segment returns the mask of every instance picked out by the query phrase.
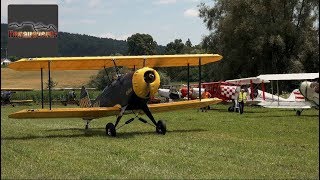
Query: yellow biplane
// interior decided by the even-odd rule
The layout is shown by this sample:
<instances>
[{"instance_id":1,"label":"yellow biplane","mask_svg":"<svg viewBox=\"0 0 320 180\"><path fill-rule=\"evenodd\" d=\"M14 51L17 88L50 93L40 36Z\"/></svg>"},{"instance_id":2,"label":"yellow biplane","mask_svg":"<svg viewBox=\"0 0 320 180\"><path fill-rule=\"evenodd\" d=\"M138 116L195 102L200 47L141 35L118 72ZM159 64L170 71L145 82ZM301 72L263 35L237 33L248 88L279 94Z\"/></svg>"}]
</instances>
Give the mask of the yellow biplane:
<instances>
[{"instance_id":1,"label":"yellow biplane","mask_svg":"<svg viewBox=\"0 0 320 180\"><path fill-rule=\"evenodd\" d=\"M80 108L51 108L51 91L49 83L49 109L44 109L43 100L42 95L42 109L29 109L20 111L9 115L9 118L81 118L86 121L85 129L89 129L89 124L91 120L107 116L118 115L115 124L109 122L106 126L106 135L112 136L116 136L116 129L122 117L125 112L131 112L135 114L135 118L131 118L124 123L128 124L136 119L144 123L148 121L138 116L144 112L156 128L157 133L162 134L166 134L166 126L165 122L161 120L157 121L153 117L152 113L169 111L190 108L199 108L214 104L221 102L221 100L216 98L208 99L201 99L201 95L199 94L200 99L177 102L147 105L148 100L157 92L160 84L160 77L156 70L152 69L154 67L169 67L188 66L188 75L190 66L199 66L199 89L201 81L201 65L218 61L222 59L222 56L215 54L194 54L192 55L159 55L137 56L109 56L87 57L60 57L34 58L22 59L10 64L9 68L20 71L41 71L41 86L43 92L43 70L48 70L48 81L50 84L51 70L97 70L110 67L115 67L116 71L121 67L133 68L132 72L123 75L119 75L117 79L107 86L95 100L91 101L88 93L86 89L82 86L80 98Z\"/></svg>"}]
</instances>

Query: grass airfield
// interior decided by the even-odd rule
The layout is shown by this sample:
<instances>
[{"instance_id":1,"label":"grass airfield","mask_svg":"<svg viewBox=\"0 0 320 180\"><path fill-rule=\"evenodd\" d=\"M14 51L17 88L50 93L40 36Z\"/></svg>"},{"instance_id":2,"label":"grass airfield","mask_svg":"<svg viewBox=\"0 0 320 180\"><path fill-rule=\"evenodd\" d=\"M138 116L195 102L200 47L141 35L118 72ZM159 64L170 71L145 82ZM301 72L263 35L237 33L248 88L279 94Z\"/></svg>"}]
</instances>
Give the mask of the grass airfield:
<instances>
[{"instance_id":1,"label":"grass airfield","mask_svg":"<svg viewBox=\"0 0 320 180\"><path fill-rule=\"evenodd\" d=\"M245 107L245 113L241 115L227 112L227 105L220 104L211 107L215 109L205 112L198 111L194 109L154 114L155 118L166 120L168 131L166 135L159 135L155 133L155 128L136 120L130 124L118 130L116 138L106 137L104 128L107 123L116 121L114 116L91 121L91 130L85 134L84 129L84 121L77 119L8 119L8 114L26 108L36 108L40 106L9 106L1 107L1 179L223 179L293 179L319 179L319 111L314 109L304 111L301 116L295 116L295 112L291 110L267 109L256 107ZM127 115L121 120L120 125L133 116Z\"/></svg>"}]
</instances>

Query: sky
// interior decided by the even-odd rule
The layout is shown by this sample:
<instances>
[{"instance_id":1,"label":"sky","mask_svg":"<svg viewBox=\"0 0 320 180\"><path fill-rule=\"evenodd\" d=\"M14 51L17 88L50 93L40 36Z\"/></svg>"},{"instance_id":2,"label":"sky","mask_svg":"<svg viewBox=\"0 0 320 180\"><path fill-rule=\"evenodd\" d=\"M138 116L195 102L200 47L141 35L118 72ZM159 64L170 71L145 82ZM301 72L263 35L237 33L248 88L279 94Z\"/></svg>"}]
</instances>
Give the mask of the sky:
<instances>
[{"instance_id":1,"label":"sky","mask_svg":"<svg viewBox=\"0 0 320 180\"><path fill-rule=\"evenodd\" d=\"M202 1L208 5L213 4L212 0L1 0L1 23L7 23L8 4L58 4L59 24L59 31L91 35L99 37L106 37L121 40L125 40L133 34L138 33L145 33L150 34L157 43L164 46L175 39L181 39L184 43L189 37L193 45L199 44L203 36L209 34L205 25L198 15L198 6Z\"/></svg>"}]
</instances>

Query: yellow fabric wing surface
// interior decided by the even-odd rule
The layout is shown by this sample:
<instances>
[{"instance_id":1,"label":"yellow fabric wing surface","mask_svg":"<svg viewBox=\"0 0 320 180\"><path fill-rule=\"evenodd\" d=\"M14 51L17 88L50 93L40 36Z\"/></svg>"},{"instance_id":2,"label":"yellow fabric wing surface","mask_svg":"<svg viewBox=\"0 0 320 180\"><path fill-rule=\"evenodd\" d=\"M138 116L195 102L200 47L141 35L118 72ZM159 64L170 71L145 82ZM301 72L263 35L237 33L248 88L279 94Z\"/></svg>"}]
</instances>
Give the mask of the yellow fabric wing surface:
<instances>
[{"instance_id":1,"label":"yellow fabric wing surface","mask_svg":"<svg viewBox=\"0 0 320 180\"><path fill-rule=\"evenodd\" d=\"M8 67L15 70L24 71L33 71L42 69L47 71L48 67L48 63L50 60L50 70L97 70L114 66L114 61L117 66L122 66L130 68L155 67L168 67L187 66L188 64L191 66L195 66L199 65L199 60L201 57L201 65L218 61L222 59L222 56L218 54L187 54L185 55L162 55L128 56L106 56L84 57L57 57L35 58L24 58L12 63L8 65Z\"/></svg>"},{"instance_id":2,"label":"yellow fabric wing surface","mask_svg":"<svg viewBox=\"0 0 320 180\"><path fill-rule=\"evenodd\" d=\"M36 109L22 110L9 115L9 118L23 119L24 118L93 118L91 119L105 117L119 114L120 110L118 107L99 107L97 108L53 108L52 110L46 109ZM167 103L153 104L147 105L152 113L171 111L176 110L180 110L190 108L196 108L207 107L205 106L216 104L223 100L215 98L209 98L211 99L194 100L175 102Z\"/></svg>"}]
</instances>

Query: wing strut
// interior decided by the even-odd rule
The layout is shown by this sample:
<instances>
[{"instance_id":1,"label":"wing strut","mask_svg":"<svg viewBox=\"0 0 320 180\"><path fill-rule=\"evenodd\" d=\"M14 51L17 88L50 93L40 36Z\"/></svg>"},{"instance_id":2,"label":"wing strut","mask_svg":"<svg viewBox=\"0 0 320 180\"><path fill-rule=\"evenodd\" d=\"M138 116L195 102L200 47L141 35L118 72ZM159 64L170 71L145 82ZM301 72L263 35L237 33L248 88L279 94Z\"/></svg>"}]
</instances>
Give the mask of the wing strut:
<instances>
[{"instance_id":1,"label":"wing strut","mask_svg":"<svg viewBox=\"0 0 320 180\"><path fill-rule=\"evenodd\" d=\"M104 65L104 69L108 79L110 85L112 82L109 77L108 73L105 66Z\"/></svg>"},{"instance_id":2,"label":"wing strut","mask_svg":"<svg viewBox=\"0 0 320 180\"><path fill-rule=\"evenodd\" d=\"M189 88L190 84L190 78L189 80L190 72L190 64L188 63L187 79L187 96L189 101L190 97L188 96L190 96L189 91L190 93L190 86Z\"/></svg>"},{"instance_id":3,"label":"wing strut","mask_svg":"<svg viewBox=\"0 0 320 180\"><path fill-rule=\"evenodd\" d=\"M278 79L277 82L277 88L278 102L278 107L279 105L279 96L280 98L279 90Z\"/></svg>"},{"instance_id":4,"label":"wing strut","mask_svg":"<svg viewBox=\"0 0 320 180\"><path fill-rule=\"evenodd\" d=\"M48 61L48 79L49 93L49 108L51 111L52 104L51 89L52 84L51 83L51 66L50 68L51 61Z\"/></svg>"},{"instance_id":5,"label":"wing strut","mask_svg":"<svg viewBox=\"0 0 320 180\"><path fill-rule=\"evenodd\" d=\"M41 68L41 74L40 72L41 80L41 100L42 110L44 107L44 97L43 82L43 68Z\"/></svg>"},{"instance_id":6,"label":"wing strut","mask_svg":"<svg viewBox=\"0 0 320 180\"><path fill-rule=\"evenodd\" d=\"M201 102L201 57L199 57L199 99Z\"/></svg>"},{"instance_id":7,"label":"wing strut","mask_svg":"<svg viewBox=\"0 0 320 180\"><path fill-rule=\"evenodd\" d=\"M117 76L118 78L120 75L119 69L116 64L115 59L112 59L115 69Z\"/></svg>"}]
</instances>

